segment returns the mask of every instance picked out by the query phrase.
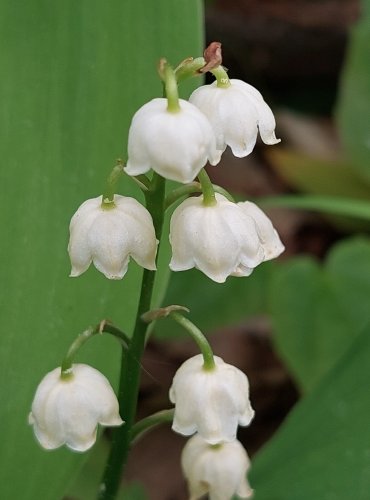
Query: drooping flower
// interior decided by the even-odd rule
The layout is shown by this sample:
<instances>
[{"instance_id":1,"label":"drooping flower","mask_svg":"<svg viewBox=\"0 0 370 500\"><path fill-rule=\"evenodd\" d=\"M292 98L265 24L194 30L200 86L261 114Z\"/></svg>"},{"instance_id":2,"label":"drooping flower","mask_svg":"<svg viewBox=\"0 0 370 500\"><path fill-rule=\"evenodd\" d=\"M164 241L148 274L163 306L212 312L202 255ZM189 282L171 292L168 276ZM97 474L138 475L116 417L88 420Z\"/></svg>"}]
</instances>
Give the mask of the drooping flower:
<instances>
[{"instance_id":1,"label":"drooping flower","mask_svg":"<svg viewBox=\"0 0 370 500\"><path fill-rule=\"evenodd\" d=\"M267 261L277 257L283 252L285 248L280 239L278 234L271 221L261 209L254 203L249 201L237 203L237 206L247 215L255 221L257 231L260 242L264 252L264 261Z\"/></svg>"},{"instance_id":2,"label":"drooping flower","mask_svg":"<svg viewBox=\"0 0 370 500\"><path fill-rule=\"evenodd\" d=\"M231 79L229 87L218 87L216 81L209 85L201 86L193 92L189 99L191 103L197 106L208 118L213 128L216 138L217 149L223 152L229 145L235 157L244 157L250 154L255 146L258 130L264 143L270 145L280 142L275 135L275 120L271 108L267 105L259 91L252 86L238 79Z\"/></svg>"},{"instance_id":3,"label":"drooping flower","mask_svg":"<svg viewBox=\"0 0 370 500\"><path fill-rule=\"evenodd\" d=\"M47 374L42 380L37 389L32 405L32 410L29 416L29 423L33 426L36 437L43 448L48 449L55 449L65 444L73 450L82 452L88 450L95 442L98 423L104 426L120 426L123 422L119 415L119 407L117 399L109 382L105 376L97 370L85 364L73 364L72 372L68 378L61 378L61 369L57 368Z\"/></svg>"},{"instance_id":4,"label":"drooping flower","mask_svg":"<svg viewBox=\"0 0 370 500\"><path fill-rule=\"evenodd\" d=\"M222 153L216 150L215 140L212 128L204 114L199 111L197 107L184 100L179 100L180 110L176 112L167 111L167 98L156 98L147 103L138 110L134 116L130 127L128 141L128 161L125 170L129 175L134 176L145 173L152 169L165 178L184 183L191 182L208 161L213 165L218 164Z\"/></svg>"},{"instance_id":5,"label":"drooping flower","mask_svg":"<svg viewBox=\"0 0 370 500\"><path fill-rule=\"evenodd\" d=\"M245 450L239 441L235 440L231 442L215 445L211 445L205 441L201 436L196 435L189 439L183 450L182 455L181 462L184 475L187 480L190 496L190 500L196 500L208 493L210 500L230 500L235 494L242 498L250 498L253 492L247 480L246 474L250 466L249 458Z\"/></svg>"},{"instance_id":6,"label":"drooping flower","mask_svg":"<svg viewBox=\"0 0 370 500\"><path fill-rule=\"evenodd\" d=\"M200 270L214 281L221 283L225 281L228 276L249 276L255 267L263 261L277 257L284 249L277 233L268 217L254 204L250 202L234 203L228 200L222 195L216 194L217 204L208 206L204 205L202 196L189 198L180 204L173 213L170 226L170 240L172 247L172 258L169 267L174 271L183 271L195 267Z\"/></svg>"},{"instance_id":7,"label":"drooping flower","mask_svg":"<svg viewBox=\"0 0 370 500\"><path fill-rule=\"evenodd\" d=\"M107 208L102 205L102 197L93 198L84 202L73 216L70 223L70 237L68 249L72 266L70 277L77 277L86 271L92 262L98 270L110 279L121 279L126 273L130 257L143 267L152 270L156 269L155 260L157 244L152 218L146 208L133 198L115 195L113 205Z\"/></svg>"},{"instance_id":8,"label":"drooping flower","mask_svg":"<svg viewBox=\"0 0 370 500\"><path fill-rule=\"evenodd\" d=\"M173 430L184 435L191 435L197 432L206 441L211 444L217 444L223 442L229 442L235 440L238 425L244 426L249 425L254 415L249 398L249 384L246 375L237 368L224 362L221 358L214 356L215 368L207 371L203 366L203 355L196 355L183 363L175 374L169 394L171 402L175 404L174 420L172 426Z\"/></svg>"}]
</instances>

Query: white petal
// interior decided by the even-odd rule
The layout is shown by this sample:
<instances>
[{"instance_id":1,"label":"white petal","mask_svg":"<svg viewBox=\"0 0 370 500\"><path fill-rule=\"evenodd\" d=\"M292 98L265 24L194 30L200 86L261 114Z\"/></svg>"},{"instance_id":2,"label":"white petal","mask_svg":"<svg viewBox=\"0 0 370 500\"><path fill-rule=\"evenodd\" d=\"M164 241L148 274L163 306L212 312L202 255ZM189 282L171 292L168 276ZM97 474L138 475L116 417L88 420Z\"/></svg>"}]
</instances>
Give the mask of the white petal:
<instances>
[{"instance_id":1,"label":"white petal","mask_svg":"<svg viewBox=\"0 0 370 500\"><path fill-rule=\"evenodd\" d=\"M170 400L176 405L172 429L184 435L190 435L197 431L208 443L214 444L235 440L238 424L248 425L253 417L254 413L250 405L248 380L244 374L236 368L223 362L221 358L215 356L216 369L207 372L203 368L203 357L199 355L188 359L176 372L169 394Z\"/></svg>"},{"instance_id":2,"label":"white petal","mask_svg":"<svg viewBox=\"0 0 370 500\"><path fill-rule=\"evenodd\" d=\"M86 201L81 205L72 218L70 224L70 238L68 246L68 250L72 267L70 275L72 277L77 277L87 270L92 260L91 253L88 242L88 234L95 220L100 214L101 197L97 197Z\"/></svg>"},{"instance_id":3,"label":"white petal","mask_svg":"<svg viewBox=\"0 0 370 500\"><path fill-rule=\"evenodd\" d=\"M236 85L238 89L244 93L244 95L252 101L256 109L258 117L258 126L261 137L264 143L269 145L273 145L281 142L281 139L277 139L275 135L275 130L276 124L274 116L270 108L264 100L259 91L252 86L239 80L231 79L232 85Z\"/></svg>"},{"instance_id":4,"label":"white petal","mask_svg":"<svg viewBox=\"0 0 370 500\"><path fill-rule=\"evenodd\" d=\"M83 203L71 220L69 250L72 266L71 276L77 276L86 271L92 260L97 269L110 279L121 279L126 273L130 257L131 255L139 265L151 270L156 270L155 261L157 243L152 219L148 211L138 202L132 198L115 195L115 206L110 208L103 208L101 204L101 196Z\"/></svg>"},{"instance_id":5,"label":"white petal","mask_svg":"<svg viewBox=\"0 0 370 500\"><path fill-rule=\"evenodd\" d=\"M264 250L265 255L264 260L269 260L277 257L283 252L285 248L281 241L277 232L274 228L270 220L262 210L254 203L247 201L238 203L238 206L248 215L254 219L259 237Z\"/></svg>"},{"instance_id":6,"label":"white petal","mask_svg":"<svg viewBox=\"0 0 370 500\"><path fill-rule=\"evenodd\" d=\"M232 442L213 447L204 441L199 435L195 435L188 441L183 450L181 460L182 469L187 480L190 492L192 498L196 499L209 492L209 498L213 500L229 500L236 493L240 494L242 498L247 498L252 492L246 479L246 474L250 465L249 459L246 452L240 443L236 440Z\"/></svg>"},{"instance_id":7,"label":"white petal","mask_svg":"<svg viewBox=\"0 0 370 500\"><path fill-rule=\"evenodd\" d=\"M265 259L265 253L259 237L254 219L250 216L236 204L229 201L222 195L216 194L217 205L211 206L204 206L202 196L189 198L178 206L171 219L170 230L170 240L172 248L172 258L169 267L176 272L196 267L213 280L220 283L224 282L229 275L243 276L251 274L252 270Z\"/></svg>"},{"instance_id":8,"label":"white petal","mask_svg":"<svg viewBox=\"0 0 370 500\"><path fill-rule=\"evenodd\" d=\"M209 159L212 164L216 164L220 158L220 154L216 151L215 140L211 127L204 115L194 106L186 101L180 100L180 111L176 113L167 112L167 99L153 99L137 111L133 118L129 133L128 146L128 155L129 159L125 170L130 175L135 175L146 172L150 167L162 176L175 181L186 183L193 181L201 169Z\"/></svg>"},{"instance_id":9,"label":"white petal","mask_svg":"<svg viewBox=\"0 0 370 500\"><path fill-rule=\"evenodd\" d=\"M53 449L65 444L70 448L76 451L85 451L93 445L96 439L96 431L98 423L112 426L121 425L122 421L118 412L118 401L107 379L98 371L87 365L75 364L73 368L73 376L65 381L60 376L60 367L54 370L46 375L39 385L32 406L32 411L29 418L30 423L34 428L35 435L44 448Z\"/></svg>"},{"instance_id":10,"label":"white petal","mask_svg":"<svg viewBox=\"0 0 370 500\"><path fill-rule=\"evenodd\" d=\"M213 128L216 138L217 148L223 152L227 144L231 148L234 155L238 157L244 157L251 153L255 145L257 136L257 126L262 139L266 144L275 144L281 141L275 138L275 120L272 112L257 89L246 83L239 80L231 79L229 88L217 88L217 81L210 85L206 85L196 89L188 100L198 107L208 118Z\"/></svg>"}]
</instances>

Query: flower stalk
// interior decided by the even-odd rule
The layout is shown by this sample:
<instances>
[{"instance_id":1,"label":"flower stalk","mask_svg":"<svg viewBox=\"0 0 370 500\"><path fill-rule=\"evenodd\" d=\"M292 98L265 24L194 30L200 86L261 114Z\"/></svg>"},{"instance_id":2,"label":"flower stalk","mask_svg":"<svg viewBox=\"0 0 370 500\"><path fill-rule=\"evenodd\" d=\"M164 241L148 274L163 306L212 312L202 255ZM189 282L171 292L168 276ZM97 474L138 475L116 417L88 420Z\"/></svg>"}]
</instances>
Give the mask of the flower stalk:
<instances>
[{"instance_id":1,"label":"flower stalk","mask_svg":"<svg viewBox=\"0 0 370 500\"><path fill-rule=\"evenodd\" d=\"M193 339L197 344L202 354L204 363L202 368L207 371L212 371L215 367L215 363L212 350L210 345L206 338L199 328L196 327L190 320L186 318L181 314L177 312L172 312L169 316L173 319L178 323L184 328L186 329Z\"/></svg>"},{"instance_id":2,"label":"flower stalk","mask_svg":"<svg viewBox=\"0 0 370 500\"><path fill-rule=\"evenodd\" d=\"M167 409L155 413L147 417L146 417L134 424L131 435L132 442L136 442L144 433L153 428L164 423L172 423L174 414L174 409Z\"/></svg>"},{"instance_id":3,"label":"flower stalk","mask_svg":"<svg viewBox=\"0 0 370 500\"><path fill-rule=\"evenodd\" d=\"M200 182L203 195L203 204L206 206L213 206L217 204L214 187L205 169L204 168L198 173L198 178Z\"/></svg>"},{"instance_id":4,"label":"flower stalk","mask_svg":"<svg viewBox=\"0 0 370 500\"><path fill-rule=\"evenodd\" d=\"M165 63L164 70L164 81L165 93L168 101L167 110L172 113L176 113L180 111L178 88L176 77L174 72L171 66L167 63Z\"/></svg>"},{"instance_id":5,"label":"flower stalk","mask_svg":"<svg viewBox=\"0 0 370 500\"><path fill-rule=\"evenodd\" d=\"M140 363L144 350L148 324L143 321L141 316L150 309L155 278L155 272L145 269L143 273L139 302L134 330L128 350L122 350L121 367L118 398L121 416L125 422L125 425L113 431L111 449L103 476L98 500L114 500L119 488L123 468L126 464L130 447L139 389L140 375ZM163 225L164 211L165 179L154 172L150 188L146 193L147 208L152 216L157 238L160 240Z\"/></svg>"},{"instance_id":6,"label":"flower stalk","mask_svg":"<svg viewBox=\"0 0 370 500\"><path fill-rule=\"evenodd\" d=\"M209 71L216 77L217 83L217 87L220 88L226 88L230 87L231 84L226 71L222 65L221 67L221 65Z\"/></svg>"},{"instance_id":7,"label":"flower stalk","mask_svg":"<svg viewBox=\"0 0 370 500\"><path fill-rule=\"evenodd\" d=\"M199 57L197 58L190 58L186 59L179 64L175 70L175 73L178 84L179 83L191 77L197 76L201 76L200 70L204 67L206 63L204 57Z\"/></svg>"},{"instance_id":8,"label":"flower stalk","mask_svg":"<svg viewBox=\"0 0 370 500\"><path fill-rule=\"evenodd\" d=\"M123 161L118 158L117 163L113 169L108 177L106 187L102 197L102 208L109 208L110 206L114 206L114 196L117 190L117 184L119 179L123 173Z\"/></svg>"},{"instance_id":9,"label":"flower stalk","mask_svg":"<svg viewBox=\"0 0 370 500\"><path fill-rule=\"evenodd\" d=\"M109 333L118 339L121 343L124 349L128 349L129 339L125 333L113 325L104 320L95 327L90 327L88 328L78 335L69 348L61 364L61 378L65 380L71 377L73 372L72 368L73 362L77 353L85 343L97 334Z\"/></svg>"}]
</instances>

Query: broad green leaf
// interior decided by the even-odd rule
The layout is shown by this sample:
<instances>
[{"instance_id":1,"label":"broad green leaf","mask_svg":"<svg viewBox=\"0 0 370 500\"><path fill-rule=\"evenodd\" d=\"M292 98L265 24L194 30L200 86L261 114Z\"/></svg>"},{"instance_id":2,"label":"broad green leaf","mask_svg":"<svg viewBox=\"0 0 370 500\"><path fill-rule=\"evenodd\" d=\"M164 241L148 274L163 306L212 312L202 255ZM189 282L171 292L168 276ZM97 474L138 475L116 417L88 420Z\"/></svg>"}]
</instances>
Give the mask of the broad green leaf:
<instances>
[{"instance_id":1,"label":"broad green leaf","mask_svg":"<svg viewBox=\"0 0 370 500\"><path fill-rule=\"evenodd\" d=\"M99 486L101 475L108 457L109 449L109 444L107 440L103 438L96 444L93 451L86 462L83 466L76 481L69 490L67 496L68 499L91 500L96 500L97 493ZM136 484L132 484L128 485L124 484L121 488L117 496L117 500L147 500L147 496L142 485Z\"/></svg>"},{"instance_id":2,"label":"broad green leaf","mask_svg":"<svg viewBox=\"0 0 370 500\"><path fill-rule=\"evenodd\" d=\"M207 333L217 328L233 325L251 315L263 313L266 309L268 284L275 263L269 262L260 265L249 278L241 278L229 277L224 284L215 283L197 269L184 272L171 273L171 278L163 304L167 305L176 304L185 306L190 309L189 318L201 329ZM157 321L155 329L157 337L173 337L177 335L184 335L184 331L171 320Z\"/></svg>"},{"instance_id":3,"label":"broad green leaf","mask_svg":"<svg viewBox=\"0 0 370 500\"><path fill-rule=\"evenodd\" d=\"M310 257L300 257L283 264L276 270L271 283L271 313L275 331L275 342L278 350L303 390L308 391L312 389L343 354L370 319L368 300L370 293L370 241L366 239L354 239L337 244L332 250L324 264L320 265Z\"/></svg>"},{"instance_id":4,"label":"broad green leaf","mask_svg":"<svg viewBox=\"0 0 370 500\"><path fill-rule=\"evenodd\" d=\"M337 111L339 129L350 160L365 180L370 181L370 70L369 62L370 46L370 0L362 0L362 15L360 20L352 31L348 49L347 58L342 78Z\"/></svg>"},{"instance_id":5,"label":"broad green leaf","mask_svg":"<svg viewBox=\"0 0 370 500\"><path fill-rule=\"evenodd\" d=\"M125 156L128 125L135 110L146 101L163 92L155 70L158 59L164 55L175 64L187 56L200 54L202 40L200 3L196 0L164 0L135 2L131 0L49 2L42 0L21 3L5 0L0 4L1 76L1 168L2 206L0 217L2 230L0 303L4 326L1 338L1 418L3 433L1 448L0 478L2 498L56 500L61 498L86 457L64 449L48 453L39 448L27 423L27 417L37 384L44 375L59 364L66 349L76 334L105 317L110 319L130 333L132 329L142 271L133 262L124 281L110 282L92 268L77 280L68 278L70 267L66 250L69 220L76 209L86 199L101 194L105 179L117 157ZM119 350L115 340L95 338L78 359L100 368L114 383L117 377ZM120 185L121 194L141 196L132 180L126 178ZM167 275L166 270L157 284L157 298L162 294Z\"/></svg>"},{"instance_id":6,"label":"broad green leaf","mask_svg":"<svg viewBox=\"0 0 370 500\"><path fill-rule=\"evenodd\" d=\"M370 375L370 329L368 325L351 347L310 395L301 401L292 412L276 435L257 456L253 461L250 479L255 491L254 500L346 500L350 498L358 500L368 500L370 488L370 458L369 427L370 393L368 386Z\"/></svg>"},{"instance_id":7,"label":"broad green leaf","mask_svg":"<svg viewBox=\"0 0 370 500\"><path fill-rule=\"evenodd\" d=\"M329 196L299 195L283 195L281 196L271 197L260 200L260 203L264 205L277 206L317 211L329 214L340 215L362 219L366 221L370 221L370 202L356 199L344 198Z\"/></svg>"},{"instance_id":8,"label":"broad green leaf","mask_svg":"<svg viewBox=\"0 0 370 500\"><path fill-rule=\"evenodd\" d=\"M301 152L294 151L287 149L282 148L269 151L268 156L271 163L280 176L292 187L304 192L319 195L329 195L337 197L357 198L370 199L370 186L364 183L362 178L352 166L342 161L325 159L308 155Z\"/></svg>"},{"instance_id":9,"label":"broad green leaf","mask_svg":"<svg viewBox=\"0 0 370 500\"><path fill-rule=\"evenodd\" d=\"M302 153L284 149L278 149L269 152L269 158L274 168L278 173L289 185L298 190L309 194L309 196L284 196L270 199L268 203L284 206L319 211L326 215L330 222L341 230L348 231L369 230L370 205L367 201L370 197L370 186L366 184L355 169L342 161L337 161L312 157Z\"/></svg>"}]
</instances>

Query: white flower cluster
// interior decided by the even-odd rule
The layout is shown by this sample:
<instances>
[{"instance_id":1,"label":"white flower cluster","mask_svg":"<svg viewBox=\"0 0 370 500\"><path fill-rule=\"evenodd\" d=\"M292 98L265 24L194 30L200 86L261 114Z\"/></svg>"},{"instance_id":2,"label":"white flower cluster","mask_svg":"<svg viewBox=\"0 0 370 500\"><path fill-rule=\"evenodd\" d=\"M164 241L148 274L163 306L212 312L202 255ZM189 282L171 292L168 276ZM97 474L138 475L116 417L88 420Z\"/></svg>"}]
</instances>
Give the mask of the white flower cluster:
<instances>
[{"instance_id":1,"label":"white flower cluster","mask_svg":"<svg viewBox=\"0 0 370 500\"><path fill-rule=\"evenodd\" d=\"M243 157L251 152L255 144L258 130L265 144L279 143L274 134L275 121L271 110L255 88L239 80L231 80L228 88L218 88L216 83L198 88L187 101L180 99L178 112L171 112L167 106L167 98L156 98L141 107L134 115L129 132L128 145L128 161L124 171L131 176L143 174L152 169L163 177L183 183L192 182L208 161L214 166L218 163L222 153L228 144L236 156ZM187 199L178 206L171 219L170 241L172 246L172 257L170 266L173 271L182 271L195 267L216 282L224 282L228 276L249 276L255 267L264 261L277 257L284 249L277 233L268 217L252 202L234 203L217 194L214 206L205 204L202 196ZM70 223L70 239L68 248L72 266L71 277L78 276L87 270L91 262L109 279L120 279L125 275L130 256L147 269L154 270L157 244L152 218L148 211L134 199L116 195L113 203L105 206L100 197L85 201L76 212Z\"/></svg>"},{"instance_id":2,"label":"white flower cluster","mask_svg":"<svg viewBox=\"0 0 370 500\"><path fill-rule=\"evenodd\" d=\"M191 95L189 102L176 98L174 107L164 98L154 99L141 107L133 117L128 138L128 161L124 171L130 176L142 176L151 169L164 178L187 184L199 176L203 195L188 198L176 208L171 218L169 239L172 247L171 269L176 272L197 268L215 282L222 283L230 276L249 276L256 266L281 254L284 247L269 218L252 202L233 202L223 195L215 193L211 184L211 195L207 192L201 172L206 163L217 164L228 145L236 157L244 157L252 152L259 132L265 144L276 144L274 116L258 91L253 87L239 80L231 80L225 85L212 84L200 87ZM249 468L249 457L236 437L238 426L248 426L255 415L249 400L249 384L246 375L216 356L211 367L204 364L202 354L186 361L176 372L169 394L171 402L175 404L173 430L190 438L183 451L182 467L189 486L191 500L195 500L208 493L211 500L228 500L235 494L242 498L248 498L253 494L245 476ZM71 276L76 277L85 272L91 263L109 279L121 279L126 274L130 257L147 270L156 270L157 239L152 217L148 210L133 198L113 194L107 198L101 196L85 201L71 219L68 249L72 265ZM57 368L45 376L37 389L29 419L38 440L44 448L53 449L65 444L74 451L86 451L96 440L97 425L118 426L122 424L117 399L107 379L95 369L83 364L74 364L66 373Z\"/></svg>"},{"instance_id":3,"label":"white flower cluster","mask_svg":"<svg viewBox=\"0 0 370 500\"><path fill-rule=\"evenodd\" d=\"M184 448L182 456L182 467L188 482L191 498L195 500L208 493L212 500L228 500L236 493L242 498L249 498L253 493L247 481L246 474L249 468L249 459L244 448L236 439L237 427L249 425L254 415L249 398L249 384L246 375L235 367L226 363L220 357L214 357L215 367L211 371L204 368L202 355L198 355L185 361L175 374L169 395L170 399L175 405L175 413L172 427L174 431L187 436L195 434Z\"/></svg>"}]
</instances>

